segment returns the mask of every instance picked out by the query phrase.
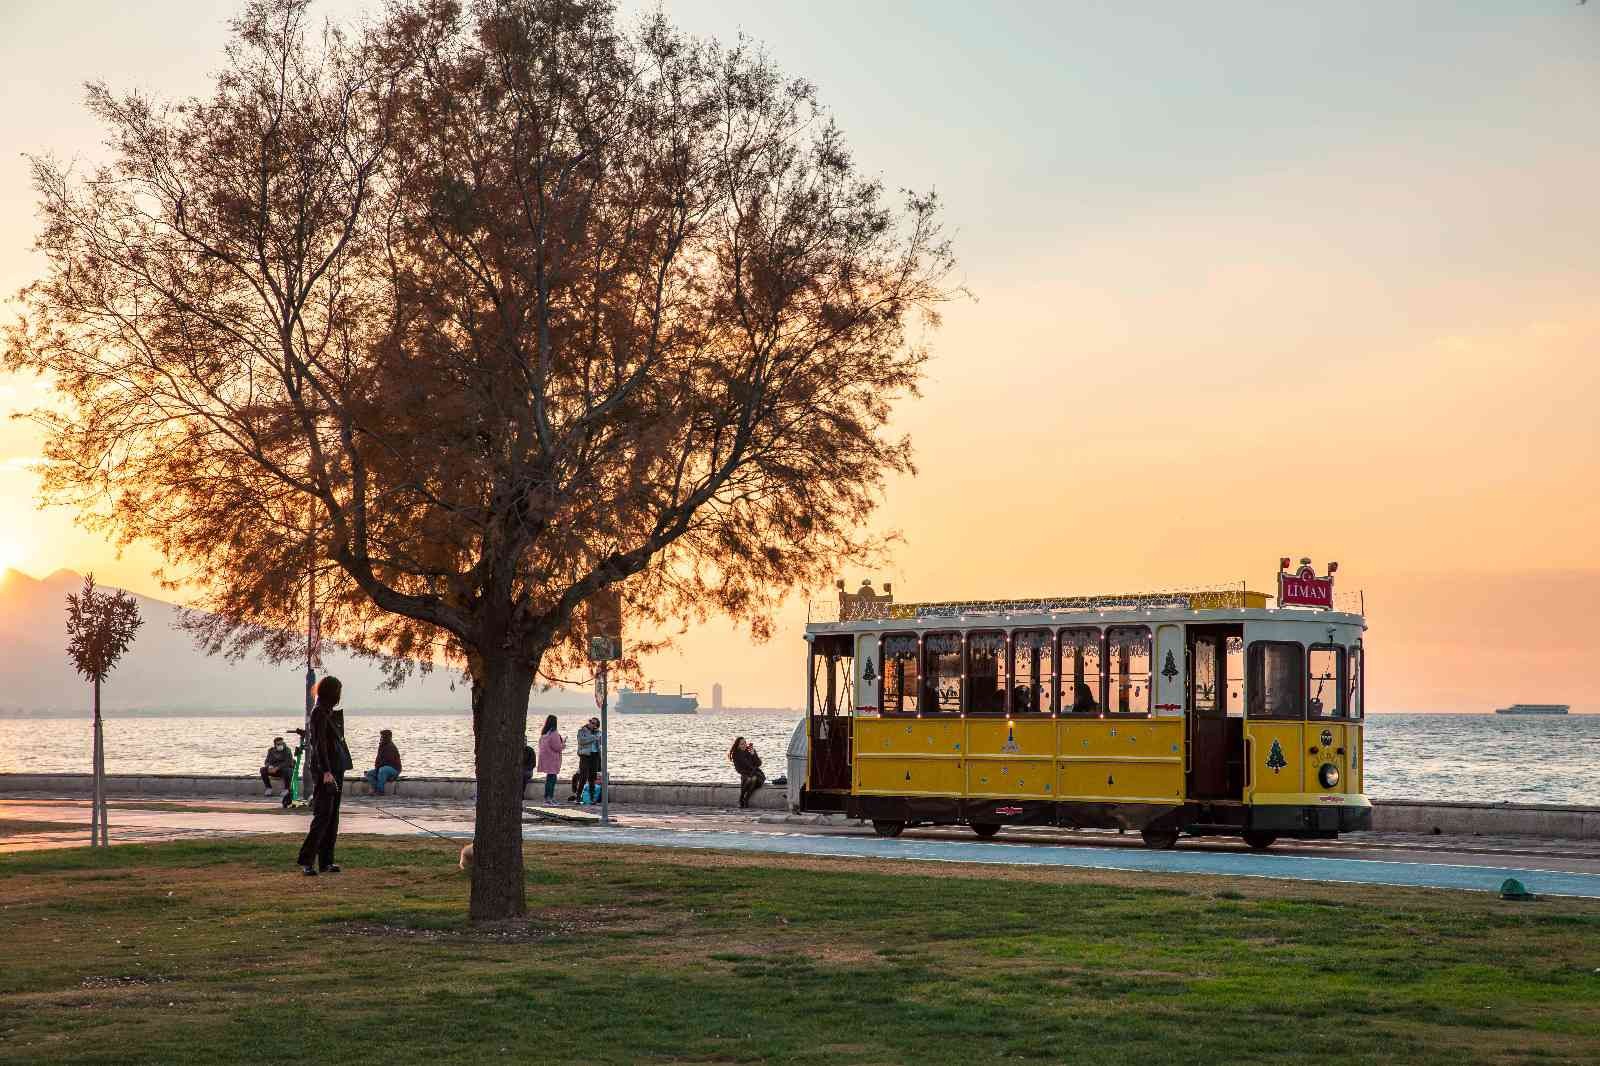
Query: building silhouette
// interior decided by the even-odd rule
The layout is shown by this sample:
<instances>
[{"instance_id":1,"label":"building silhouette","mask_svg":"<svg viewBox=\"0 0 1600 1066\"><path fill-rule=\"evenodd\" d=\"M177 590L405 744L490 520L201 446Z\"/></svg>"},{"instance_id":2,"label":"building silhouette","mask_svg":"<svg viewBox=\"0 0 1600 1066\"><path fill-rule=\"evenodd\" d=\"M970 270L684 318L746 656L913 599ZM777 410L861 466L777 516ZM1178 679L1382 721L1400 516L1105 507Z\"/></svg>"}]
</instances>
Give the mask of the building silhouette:
<instances>
[{"instance_id":1,"label":"building silhouette","mask_svg":"<svg viewBox=\"0 0 1600 1066\"><path fill-rule=\"evenodd\" d=\"M714 712L723 710L723 688L720 682L712 684L712 709Z\"/></svg>"}]
</instances>

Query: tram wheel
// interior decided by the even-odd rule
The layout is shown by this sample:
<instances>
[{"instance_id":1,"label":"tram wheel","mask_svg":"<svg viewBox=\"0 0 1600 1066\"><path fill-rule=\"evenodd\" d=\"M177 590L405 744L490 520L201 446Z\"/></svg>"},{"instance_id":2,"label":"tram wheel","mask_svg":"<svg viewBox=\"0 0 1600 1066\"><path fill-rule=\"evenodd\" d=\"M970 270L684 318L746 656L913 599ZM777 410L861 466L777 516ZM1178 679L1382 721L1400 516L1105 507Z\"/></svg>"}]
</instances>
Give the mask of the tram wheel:
<instances>
[{"instance_id":1,"label":"tram wheel","mask_svg":"<svg viewBox=\"0 0 1600 1066\"><path fill-rule=\"evenodd\" d=\"M1258 851L1268 849L1277 839L1277 834L1259 830L1246 830L1243 834L1243 840L1248 847Z\"/></svg>"},{"instance_id":2,"label":"tram wheel","mask_svg":"<svg viewBox=\"0 0 1600 1066\"><path fill-rule=\"evenodd\" d=\"M1168 850L1174 848L1180 835L1176 830L1147 829L1142 830L1142 839L1147 847L1157 850Z\"/></svg>"},{"instance_id":3,"label":"tram wheel","mask_svg":"<svg viewBox=\"0 0 1600 1066\"><path fill-rule=\"evenodd\" d=\"M993 838L999 831L1001 827L999 824L991 823L972 823L970 827L979 838L986 839Z\"/></svg>"},{"instance_id":4,"label":"tram wheel","mask_svg":"<svg viewBox=\"0 0 1600 1066\"><path fill-rule=\"evenodd\" d=\"M905 826L904 821L890 820L873 820L873 827L876 834L881 837L891 838L900 836Z\"/></svg>"}]
</instances>

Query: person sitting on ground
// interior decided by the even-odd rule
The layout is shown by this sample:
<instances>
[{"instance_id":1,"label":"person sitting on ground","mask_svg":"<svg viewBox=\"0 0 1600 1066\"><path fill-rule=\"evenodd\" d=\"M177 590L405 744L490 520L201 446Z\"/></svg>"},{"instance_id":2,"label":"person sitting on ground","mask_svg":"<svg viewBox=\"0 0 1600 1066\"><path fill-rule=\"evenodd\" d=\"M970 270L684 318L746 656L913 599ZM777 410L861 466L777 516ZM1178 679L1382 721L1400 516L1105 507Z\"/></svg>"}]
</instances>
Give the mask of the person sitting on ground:
<instances>
[{"instance_id":1,"label":"person sitting on ground","mask_svg":"<svg viewBox=\"0 0 1600 1066\"><path fill-rule=\"evenodd\" d=\"M266 795L273 795L272 778L280 778L286 793L290 790L294 765L294 756L291 749L286 745L283 737L274 737L273 746L267 750L263 766L259 771Z\"/></svg>"},{"instance_id":2,"label":"person sitting on ground","mask_svg":"<svg viewBox=\"0 0 1600 1066\"><path fill-rule=\"evenodd\" d=\"M375 794L381 795L385 794L386 786L400 775L402 766L400 754L392 738L392 729L383 729L380 733L380 741L373 769L366 772L364 776Z\"/></svg>"},{"instance_id":3,"label":"person sitting on ground","mask_svg":"<svg viewBox=\"0 0 1600 1066\"><path fill-rule=\"evenodd\" d=\"M564 737L558 732L556 715L549 715L542 727L537 756L537 772L545 775L543 798L546 803L554 802L557 779L560 773L565 743Z\"/></svg>"},{"instance_id":4,"label":"person sitting on ground","mask_svg":"<svg viewBox=\"0 0 1600 1066\"><path fill-rule=\"evenodd\" d=\"M761 759L751 743L741 736L736 738L729 752L729 757L741 779L739 808L749 808L754 793L765 783L765 776L761 768Z\"/></svg>"}]
</instances>

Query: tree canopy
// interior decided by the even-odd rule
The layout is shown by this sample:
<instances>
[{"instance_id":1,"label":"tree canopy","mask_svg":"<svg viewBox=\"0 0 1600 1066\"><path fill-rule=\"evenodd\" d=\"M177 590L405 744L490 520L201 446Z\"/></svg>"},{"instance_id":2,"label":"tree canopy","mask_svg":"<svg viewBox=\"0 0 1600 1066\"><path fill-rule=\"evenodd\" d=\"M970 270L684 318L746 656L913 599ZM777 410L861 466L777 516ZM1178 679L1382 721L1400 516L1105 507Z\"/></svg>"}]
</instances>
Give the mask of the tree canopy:
<instances>
[{"instance_id":1,"label":"tree canopy","mask_svg":"<svg viewBox=\"0 0 1600 1066\"><path fill-rule=\"evenodd\" d=\"M602 0L403 0L358 32L312 28L306 0L256 0L245 7L211 96L171 103L91 85L88 104L108 129L110 161L85 176L52 159L34 160L46 274L22 293L26 316L8 333L5 366L51 373L63 406L37 415L48 427L46 492L124 540L154 543L171 563L166 577L201 589L196 630L214 651L292 657L310 573L325 634L398 663L455 660L471 673L478 749L480 879L494 879L502 860L481 845L516 805L510 790L533 675L581 659L580 605L601 589L619 588L633 622L728 613L760 631L787 589L815 585L874 546L862 531L889 474L911 469L909 442L886 431L893 401L914 392L926 356L917 339L948 295L952 261L933 194L892 195L861 171L810 83L784 76L758 46L691 39L656 12L625 28ZM474 883L475 915L518 909L481 896Z\"/></svg>"},{"instance_id":2,"label":"tree canopy","mask_svg":"<svg viewBox=\"0 0 1600 1066\"><path fill-rule=\"evenodd\" d=\"M77 672L86 679L97 684L104 682L130 646L143 621L134 598L122 590L97 591L92 573L86 575L80 592L67 594L67 614L68 656ZM97 703L95 710L97 717L100 710Z\"/></svg>"}]
</instances>

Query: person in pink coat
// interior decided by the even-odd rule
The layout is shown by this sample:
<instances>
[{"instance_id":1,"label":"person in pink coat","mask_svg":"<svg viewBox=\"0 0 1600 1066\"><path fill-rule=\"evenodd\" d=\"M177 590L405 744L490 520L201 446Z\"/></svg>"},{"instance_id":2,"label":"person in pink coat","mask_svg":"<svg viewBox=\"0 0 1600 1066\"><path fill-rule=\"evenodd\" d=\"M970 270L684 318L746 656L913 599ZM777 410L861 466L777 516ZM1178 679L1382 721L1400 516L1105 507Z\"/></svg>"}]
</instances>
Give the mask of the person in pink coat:
<instances>
[{"instance_id":1,"label":"person in pink coat","mask_svg":"<svg viewBox=\"0 0 1600 1066\"><path fill-rule=\"evenodd\" d=\"M537 772L545 775L544 792L543 797L546 803L554 801L556 782L561 770L562 759L565 743L563 736L557 730L557 718L549 714L542 728L538 744L537 765Z\"/></svg>"}]
</instances>

